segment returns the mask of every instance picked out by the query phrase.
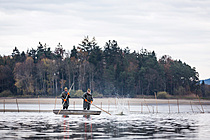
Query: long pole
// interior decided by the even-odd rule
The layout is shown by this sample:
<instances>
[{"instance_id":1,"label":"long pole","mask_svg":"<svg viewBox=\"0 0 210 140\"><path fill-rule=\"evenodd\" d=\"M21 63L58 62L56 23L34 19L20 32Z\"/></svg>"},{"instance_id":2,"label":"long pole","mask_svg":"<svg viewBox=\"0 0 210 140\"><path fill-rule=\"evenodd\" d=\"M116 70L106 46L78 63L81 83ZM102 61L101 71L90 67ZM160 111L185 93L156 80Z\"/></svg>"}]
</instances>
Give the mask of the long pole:
<instances>
[{"instance_id":1,"label":"long pole","mask_svg":"<svg viewBox=\"0 0 210 140\"><path fill-rule=\"evenodd\" d=\"M16 102L18 111L19 113L19 108L18 103L16 98Z\"/></svg>"},{"instance_id":2,"label":"long pole","mask_svg":"<svg viewBox=\"0 0 210 140\"><path fill-rule=\"evenodd\" d=\"M60 112L65 102L66 101L64 101L58 113L58 116ZM74 84L75 83L73 83L69 90L70 93L72 87ZM67 99L68 95L67 95L65 99Z\"/></svg>"},{"instance_id":3,"label":"long pole","mask_svg":"<svg viewBox=\"0 0 210 140\"><path fill-rule=\"evenodd\" d=\"M112 115L110 113L97 106L92 103L92 105L101 110L105 112L110 115ZM86 102L90 103L91 104L88 100Z\"/></svg>"}]
</instances>

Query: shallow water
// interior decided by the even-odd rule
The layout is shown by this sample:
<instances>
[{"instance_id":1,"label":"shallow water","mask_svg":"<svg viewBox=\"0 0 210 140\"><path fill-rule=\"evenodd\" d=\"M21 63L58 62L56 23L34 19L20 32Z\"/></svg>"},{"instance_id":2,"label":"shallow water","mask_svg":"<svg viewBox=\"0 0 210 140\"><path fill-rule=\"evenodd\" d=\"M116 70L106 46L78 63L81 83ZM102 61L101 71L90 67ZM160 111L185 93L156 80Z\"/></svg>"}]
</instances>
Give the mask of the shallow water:
<instances>
[{"instance_id":1,"label":"shallow water","mask_svg":"<svg viewBox=\"0 0 210 140\"><path fill-rule=\"evenodd\" d=\"M139 106L130 106L131 113L126 108L122 109L127 113L124 115L114 115L117 111L111 112L113 113L111 116L105 113L98 116L68 116L56 115L51 112L45 113L31 113L19 112L21 113L12 112L0 113L0 139L68 139L210 139L210 113L199 114L201 113L185 113L190 111L182 111L182 113L176 113L177 111L176 107L171 108L171 112L169 115L167 105L160 107L158 107L160 113L148 113L145 107L144 109L145 113L141 114L140 112L131 112L134 111L139 110ZM37 107L37 105L24 105L26 109L30 108ZM49 105L45 105L44 109L49 109ZM181 108L185 108L187 110L188 107L181 106ZM11 104L6 107L15 106ZM96 108L92 108L92 110L97 110ZM107 110L105 105L103 108ZM206 106L207 109L210 106Z\"/></svg>"}]
</instances>

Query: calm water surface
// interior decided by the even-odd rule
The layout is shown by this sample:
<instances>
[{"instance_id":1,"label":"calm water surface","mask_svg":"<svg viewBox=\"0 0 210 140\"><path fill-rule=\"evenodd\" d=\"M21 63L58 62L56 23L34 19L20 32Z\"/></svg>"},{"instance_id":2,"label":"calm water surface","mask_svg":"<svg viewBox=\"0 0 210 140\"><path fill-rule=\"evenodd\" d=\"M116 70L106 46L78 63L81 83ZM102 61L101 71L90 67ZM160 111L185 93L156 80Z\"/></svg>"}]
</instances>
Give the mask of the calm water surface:
<instances>
[{"instance_id":1,"label":"calm water surface","mask_svg":"<svg viewBox=\"0 0 210 140\"><path fill-rule=\"evenodd\" d=\"M114 115L110 116L104 113L98 116L68 116L56 115L51 112L45 113L26 113L22 112L18 113L12 112L0 113L0 139L197 139L202 139L206 140L210 139L210 113L199 114L201 113L175 113L176 111L172 109L172 113L168 114L167 111L159 113L146 113L142 114L138 112L129 113L129 112L124 115ZM134 106L131 106L130 110L134 110L138 107ZM96 110L94 107L92 110Z\"/></svg>"}]
</instances>

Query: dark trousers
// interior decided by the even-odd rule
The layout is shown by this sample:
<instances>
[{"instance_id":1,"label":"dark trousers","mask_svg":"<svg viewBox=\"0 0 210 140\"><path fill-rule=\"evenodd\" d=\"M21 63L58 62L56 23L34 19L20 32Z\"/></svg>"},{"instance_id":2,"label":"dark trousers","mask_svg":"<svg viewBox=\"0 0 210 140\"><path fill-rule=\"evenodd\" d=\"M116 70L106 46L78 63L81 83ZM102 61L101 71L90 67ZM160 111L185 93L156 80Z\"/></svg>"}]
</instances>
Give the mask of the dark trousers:
<instances>
[{"instance_id":1,"label":"dark trousers","mask_svg":"<svg viewBox=\"0 0 210 140\"><path fill-rule=\"evenodd\" d=\"M63 109L68 109L68 106L63 106Z\"/></svg>"},{"instance_id":2,"label":"dark trousers","mask_svg":"<svg viewBox=\"0 0 210 140\"><path fill-rule=\"evenodd\" d=\"M83 108L85 111L86 109L89 110L90 109L90 105L88 105L87 108Z\"/></svg>"}]
</instances>

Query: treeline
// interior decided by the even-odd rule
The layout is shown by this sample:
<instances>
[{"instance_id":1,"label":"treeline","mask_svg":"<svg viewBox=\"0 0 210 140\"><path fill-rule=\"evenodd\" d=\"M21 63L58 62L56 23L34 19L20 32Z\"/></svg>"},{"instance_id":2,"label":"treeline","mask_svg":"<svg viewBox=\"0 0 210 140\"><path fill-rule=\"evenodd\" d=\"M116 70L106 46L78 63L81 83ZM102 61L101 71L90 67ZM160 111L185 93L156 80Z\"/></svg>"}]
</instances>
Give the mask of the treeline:
<instances>
[{"instance_id":1,"label":"treeline","mask_svg":"<svg viewBox=\"0 0 210 140\"><path fill-rule=\"evenodd\" d=\"M165 91L172 95L185 95L193 93L202 95L199 80L198 73L195 69L179 60L174 60L169 56L162 56L158 61L154 51L151 52L145 49L131 52L129 48L122 49L115 40L106 42L103 48L97 45L95 38L90 39L86 36L77 47L75 45L71 51L64 50L61 44L59 43L53 52L46 44L39 43L37 47L26 51L20 52L16 46L10 56L0 56L0 70L1 74L0 79L0 92L2 96L10 95L13 96L35 96L39 95L44 96L55 96L59 95L65 86L70 87L74 82L73 91L80 90L86 91L89 87L95 94L102 94L107 97L119 96L130 97L136 97L140 95L154 95L154 92Z\"/></svg>"}]
</instances>

